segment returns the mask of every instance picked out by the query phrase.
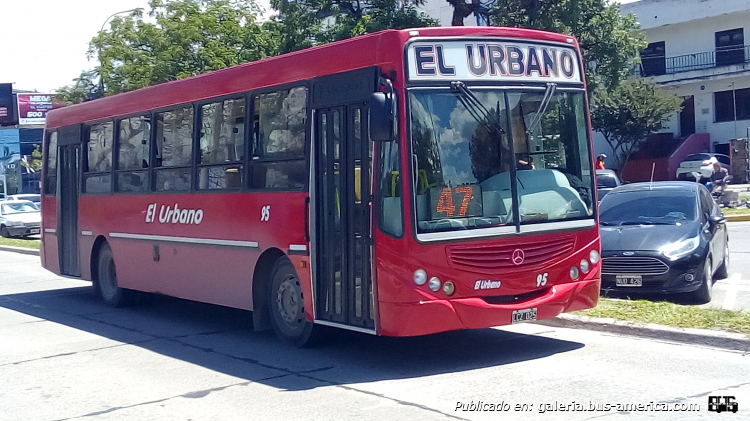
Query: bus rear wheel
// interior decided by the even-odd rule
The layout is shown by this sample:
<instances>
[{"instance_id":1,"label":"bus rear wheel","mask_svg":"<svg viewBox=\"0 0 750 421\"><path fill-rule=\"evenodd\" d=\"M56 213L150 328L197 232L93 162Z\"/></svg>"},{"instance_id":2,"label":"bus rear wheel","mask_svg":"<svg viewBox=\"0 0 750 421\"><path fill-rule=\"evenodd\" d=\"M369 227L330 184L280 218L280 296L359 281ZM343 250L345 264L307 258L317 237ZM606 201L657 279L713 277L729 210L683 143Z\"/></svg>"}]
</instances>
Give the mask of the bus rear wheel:
<instances>
[{"instance_id":1,"label":"bus rear wheel","mask_svg":"<svg viewBox=\"0 0 750 421\"><path fill-rule=\"evenodd\" d=\"M105 242L100 249L97 268L97 278L94 284L95 289L103 301L108 305L112 307L122 307L131 303L132 299L133 291L118 287L116 269L112 252L110 246Z\"/></svg>"},{"instance_id":2,"label":"bus rear wheel","mask_svg":"<svg viewBox=\"0 0 750 421\"><path fill-rule=\"evenodd\" d=\"M285 256L276 261L271 270L268 307L270 311L271 321L275 332L279 339L288 344L298 347L310 344L313 327L313 323L307 320L305 314L303 294L299 280L292 264Z\"/></svg>"}]
</instances>

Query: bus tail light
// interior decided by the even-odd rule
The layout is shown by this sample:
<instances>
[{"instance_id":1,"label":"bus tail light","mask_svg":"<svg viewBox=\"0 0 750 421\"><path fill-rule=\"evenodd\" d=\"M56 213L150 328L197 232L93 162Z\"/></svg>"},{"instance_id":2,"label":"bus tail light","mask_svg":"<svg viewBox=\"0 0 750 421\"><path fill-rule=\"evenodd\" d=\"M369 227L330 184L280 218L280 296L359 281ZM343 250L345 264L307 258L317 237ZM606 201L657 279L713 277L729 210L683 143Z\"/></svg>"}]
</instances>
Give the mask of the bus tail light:
<instances>
[{"instance_id":1,"label":"bus tail light","mask_svg":"<svg viewBox=\"0 0 750 421\"><path fill-rule=\"evenodd\" d=\"M448 296L452 296L455 291L455 286L453 282L449 281L447 281L443 286L443 292Z\"/></svg>"},{"instance_id":2,"label":"bus tail light","mask_svg":"<svg viewBox=\"0 0 750 421\"><path fill-rule=\"evenodd\" d=\"M418 285L424 285L427 281L427 275L425 271L421 269L418 269L418 270L414 272L413 278L414 282Z\"/></svg>"},{"instance_id":3,"label":"bus tail light","mask_svg":"<svg viewBox=\"0 0 750 421\"><path fill-rule=\"evenodd\" d=\"M579 278L580 274L580 272L577 266L573 266L570 270L570 273L569 273L572 280L576 280Z\"/></svg>"},{"instance_id":4,"label":"bus tail light","mask_svg":"<svg viewBox=\"0 0 750 421\"><path fill-rule=\"evenodd\" d=\"M429 287L432 291L437 292L441 287L441 283L440 279L436 277L432 277L429 281Z\"/></svg>"}]
</instances>

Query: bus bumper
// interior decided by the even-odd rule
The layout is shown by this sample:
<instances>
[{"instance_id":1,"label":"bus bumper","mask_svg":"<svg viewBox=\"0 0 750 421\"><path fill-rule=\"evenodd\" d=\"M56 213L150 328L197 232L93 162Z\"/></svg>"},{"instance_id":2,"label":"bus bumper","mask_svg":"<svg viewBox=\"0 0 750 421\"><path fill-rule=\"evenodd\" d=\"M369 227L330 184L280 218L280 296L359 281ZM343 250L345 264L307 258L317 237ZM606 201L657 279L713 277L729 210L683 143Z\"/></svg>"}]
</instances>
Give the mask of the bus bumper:
<instances>
[{"instance_id":1,"label":"bus bumper","mask_svg":"<svg viewBox=\"0 0 750 421\"><path fill-rule=\"evenodd\" d=\"M594 307L597 303L600 291L600 278L555 285L544 295L521 303L505 304L491 304L480 298L445 299L424 301L413 303L399 303L379 302L380 323L379 334L389 336L415 336L462 329L478 329L512 324L513 311L536 308L537 320L552 318L564 312L580 310Z\"/></svg>"}]
</instances>

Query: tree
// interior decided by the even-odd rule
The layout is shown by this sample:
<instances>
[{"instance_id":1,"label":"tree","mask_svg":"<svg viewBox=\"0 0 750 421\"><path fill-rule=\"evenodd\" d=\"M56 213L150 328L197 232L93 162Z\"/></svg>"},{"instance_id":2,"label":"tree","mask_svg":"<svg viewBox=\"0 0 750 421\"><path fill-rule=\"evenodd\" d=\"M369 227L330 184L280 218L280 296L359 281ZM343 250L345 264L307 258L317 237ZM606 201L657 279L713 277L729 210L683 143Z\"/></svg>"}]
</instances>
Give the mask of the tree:
<instances>
[{"instance_id":1,"label":"tree","mask_svg":"<svg viewBox=\"0 0 750 421\"><path fill-rule=\"evenodd\" d=\"M280 54L301 49L311 46L339 40L386 29L400 29L413 27L434 26L437 22L415 8L423 4L425 0L359 0L355 1L335 0L271 0L272 7L279 12L275 22L281 38Z\"/></svg>"},{"instance_id":2,"label":"tree","mask_svg":"<svg viewBox=\"0 0 750 421\"><path fill-rule=\"evenodd\" d=\"M643 79L631 79L622 83L611 92L604 90L600 91L596 101L591 108L592 123L603 136L612 149L617 168L620 173L633 152L645 143L647 136L660 130L667 116L680 110L681 99L671 94L657 88L653 82Z\"/></svg>"},{"instance_id":3,"label":"tree","mask_svg":"<svg viewBox=\"0 0 750 421\"><path fill-rule=\"evenodd\" d=\"M599 89L613 90L631 73L639 52L646 47L645 36L639 32L640 26L632 13L622 17L618 3L609 4L609 0L498 0L487 13L491 24L496 25L539 29L572 35L578 39L581 50L586 78L591 93L596 96Z\"/></svg>"},{"instance_id":4,"label":"tree","mask_svg":"<svg viewBox=\"0 0 750 421\"><path fill-rule=\"evenodd\" d=\"M83 73L74 86L61 88L63 98L69 102L79 102L98 89L93 89L93 79L98 76L99 94L109 95L132 90L268 57L277 53L279 44L275 32L265 24L259 24L256 17L262 12L253 0L149 0L149 19L144 19L143 9L137 9L126 15L113 18L108 29L100 32L89 43L88 58L96 58L100 64L99 68Z\"/></svg>"},{"instance_id":5,"label":"tree","mask_svg":"<svg viewBox=\"0 0 750 421\"><path fill-rule=\"evenodd\" d=\"M57 90L56 96L57 100L65 104L72 104L99 98L103 96L98 81L99 77L97 69L82 72L78 78L72 79L75 83L71 86L65 86Z\"/></svg>"}]
</instances>

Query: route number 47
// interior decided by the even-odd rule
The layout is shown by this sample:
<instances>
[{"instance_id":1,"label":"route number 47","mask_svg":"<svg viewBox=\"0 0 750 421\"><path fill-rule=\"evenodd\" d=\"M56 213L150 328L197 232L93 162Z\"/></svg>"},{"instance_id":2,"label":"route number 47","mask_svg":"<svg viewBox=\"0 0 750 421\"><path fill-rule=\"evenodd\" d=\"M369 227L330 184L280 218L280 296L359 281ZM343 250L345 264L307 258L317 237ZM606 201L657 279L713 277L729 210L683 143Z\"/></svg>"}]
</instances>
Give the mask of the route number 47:
<instances>
[{"instance_id":1,"label":"route number 47","mask_svg":"<svg viewBox=\"0 0 750 421\"><path fill-rule=\"evenodd\" d=\"M544 272L546 273L540 274L538 274L536 279L537 281L537 287L545 286L547 282L548 273Z\"/></svg>"}]
</instances>

